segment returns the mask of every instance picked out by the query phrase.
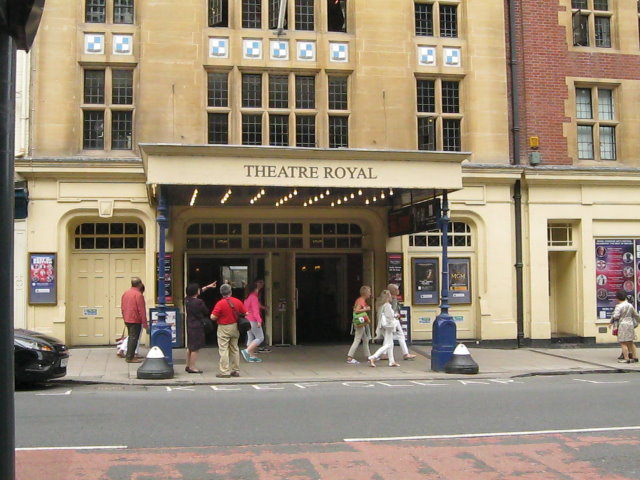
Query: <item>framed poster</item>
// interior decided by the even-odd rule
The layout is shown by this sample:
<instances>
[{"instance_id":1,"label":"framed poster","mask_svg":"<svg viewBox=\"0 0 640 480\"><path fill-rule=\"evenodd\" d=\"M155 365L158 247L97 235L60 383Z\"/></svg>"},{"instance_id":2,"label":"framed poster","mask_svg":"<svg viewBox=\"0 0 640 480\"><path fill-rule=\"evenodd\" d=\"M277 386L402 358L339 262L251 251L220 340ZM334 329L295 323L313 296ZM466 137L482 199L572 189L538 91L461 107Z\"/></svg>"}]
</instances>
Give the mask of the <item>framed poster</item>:
<instances>
[{"instance_id":1,"label":"framed poster","mask_svg":"<svg viewBox=\"0 0 640 480\"><path fill-rule=\"evenodd\" d=\"M165 301L168 305L173 303L172 288L173 290L172 281L173 277L172 272L172 253L165 253L165 291L164 293L165 297ZM159 276L159 254L156 254L156 291L157 289L158 282Z\"/></svg>"},{"instance_id":2,"label":"framed poster","mask_svg":"<svg viewBox=\"0 0 640 480\"><path fill-rule=\"evenodd\" d=\"M398 285L399 291L398 300L403 302L403 253L387 253L387 284L393 284Z\"/></svg>"},{"instance_id":3,"label":"framed poster","mask_svg":"<svg viewBox=\"0 0 640 480\"><path fill-rule=\"evenodd\" d=\"M616 304L616 292L621 289L625 291L631 304L636 293L634 259L634 241L623 239L596 239L595 244L596 274L597 319L605 320L610 318Z\"/></svg>"},{"instance_id":4,"label":"framed poster","mask_svg":"<svg viewBox=\"0 0 640 480\"><path fill-rule=\"evenodd\" d=\"M30 281L29 296L29 304L57 304L57 274L56 253L31 253L29 256L29 277Z\"/></svg>"},{"instance_id":5,"label":"framed poster","mask_svg":"<svg viewBox=\"0 0 640 480\"><path fill-rule=\"evenodd\" d=\"M165 322L170 325L172 334L172 348L179 348L183 346L183 329L181 311L175 307L165 307L166 317ZM158 321L158 307L149 308L150 330L152 334Z\"/></svg>"},{"instance_id":6,"label":"framed poster","mask_svg":"<svg viewBox=\"0 0 640 480\"><path fill-rule=\"evenodd\" d=\"M470 267L470 258L450 258L448 262L449 290L449 304L460 304L471 303Z\"/></svg>"},{"instance_id":7,"label":"framed poster","mask_svg":"<svg viewBox=\"0 0 640 480\"><path fill-rule=\"evenodd\" d=\"M438 258L412 258L413 290L413 304L437 304L439 300L438 289L439 284L438 277Z\"/></svg>"}]
</instances>

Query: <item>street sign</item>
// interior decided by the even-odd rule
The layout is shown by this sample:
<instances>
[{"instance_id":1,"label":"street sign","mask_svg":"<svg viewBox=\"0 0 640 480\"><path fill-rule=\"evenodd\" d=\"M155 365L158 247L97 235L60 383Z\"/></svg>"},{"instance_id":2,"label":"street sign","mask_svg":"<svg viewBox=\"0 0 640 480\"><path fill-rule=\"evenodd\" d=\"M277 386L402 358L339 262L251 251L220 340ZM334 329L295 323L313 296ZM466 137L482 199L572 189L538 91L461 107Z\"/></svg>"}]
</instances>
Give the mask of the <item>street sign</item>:
<instances>
[{"instance_id":1,"label":"street sign","mask_svg":"<svg viewBox=\"0 0 640 480\"><path fill-rule=\"evenodd\" d=\"M435 198L430 200L407 206L397 210L389 212L388 217L388 236L392 237L417 233L433 230L438 228L438 223L441 213L441 202L440 198Z\"/></svg>"}]
</instances>

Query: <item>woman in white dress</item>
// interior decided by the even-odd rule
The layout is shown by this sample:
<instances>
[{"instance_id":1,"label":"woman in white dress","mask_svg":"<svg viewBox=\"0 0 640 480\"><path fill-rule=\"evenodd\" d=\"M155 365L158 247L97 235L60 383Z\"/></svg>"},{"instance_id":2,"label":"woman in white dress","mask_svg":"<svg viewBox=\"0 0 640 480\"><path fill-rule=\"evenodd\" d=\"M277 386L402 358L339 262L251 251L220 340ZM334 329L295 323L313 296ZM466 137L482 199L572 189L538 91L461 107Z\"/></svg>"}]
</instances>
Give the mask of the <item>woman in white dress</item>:
<instances>
[{"instance_id":1,"label":"woman in white dress","mask_svg":"<svg viewBox=\"0 0 640 480\"><path fill-rule=\"evenodd\" d=\"M622 348L623 358L618 360L621 363L628 363L637 362L638 358L635 343L636 338L635 329L638 325L639 320L639 316L635 309L627 300L627 296L625 290L618 290L616 293L617 304L612 315L610 325L617 330L617 338Z\"/></svg>"},{"instance_id":2,"label":"woman in white dress","mask_svg":"<svg viewBox=\"0 0 640 480\"><path fill-rule=\"evenodd\" d=\"M383 290L376 303L379 314L379 322L382 327L383 337L383 344L374 354L368 357L370 366L375 367L375 362L384 354L388 355L389 367L396 367L400 366L395 361L393 353L394 343L394 333L401 329L400 323L391 305L392 296L389 290Z\"/></svg>"}]
</instances>

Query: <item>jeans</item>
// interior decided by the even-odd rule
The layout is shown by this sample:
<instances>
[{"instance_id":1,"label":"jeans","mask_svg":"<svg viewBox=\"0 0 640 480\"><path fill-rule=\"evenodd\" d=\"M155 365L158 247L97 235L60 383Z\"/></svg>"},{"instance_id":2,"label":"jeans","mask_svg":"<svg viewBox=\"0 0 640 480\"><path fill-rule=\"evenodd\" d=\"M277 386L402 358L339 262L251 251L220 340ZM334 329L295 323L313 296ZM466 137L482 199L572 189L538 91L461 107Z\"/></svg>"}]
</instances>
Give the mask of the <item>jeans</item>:
<instances>
[{"instance_id":1,"label":"jeans","mask_svg":"<svg viewBox=\"0 0 640 480\"><path fill-rule=\"evenodd\" d=\"M251 321L251 329L247 333L247 348L250 347L253 342L257 342L256 345L257 347L261 345L264 340L264 335L263 330L260 324L256 322Z\"/></svg>"},{"instance_id":2,"label":"jeans","mask_svg":"<svg viewBox=\"0 0 640 480\"><path fill-rule=\"evenodd\" d=\"M128 336L126 358L128 360L133 360L135 353L138 343L142 328L142 324L138 323L125 323L128 332Z\"/></svg>"}]
</instances>

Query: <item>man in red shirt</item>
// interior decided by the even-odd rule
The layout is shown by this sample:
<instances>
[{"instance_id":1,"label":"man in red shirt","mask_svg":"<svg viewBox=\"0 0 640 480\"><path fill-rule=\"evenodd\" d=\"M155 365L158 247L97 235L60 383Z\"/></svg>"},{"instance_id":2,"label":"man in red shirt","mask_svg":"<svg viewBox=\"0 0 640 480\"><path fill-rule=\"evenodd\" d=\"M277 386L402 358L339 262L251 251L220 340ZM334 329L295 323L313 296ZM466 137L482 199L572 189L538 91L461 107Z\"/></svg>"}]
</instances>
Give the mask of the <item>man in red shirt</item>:
<instances>
[{"instance_id":1,"label":"man in red shirt","mask_svg":"<svg viewBox=\"0 0 640 480\"><path fill-rule=\"evenodd\" d=\"M124 321L128 331L128 338L126 358L126 363L139 363L143 360L135 354L142 328L148 329L145 301L143 294L145 288L141 279L134 276L131 280L131 288L122 295L121 302L121 308Z\"/></svg>"},{"instance_id":2,"label":"man in red shirt","mask_svg":"<svg viewBox=\"0 0 640 480\"><path fill-rule=\"evenodd\" d=\"M220 288L220 292L223 298L217 302L212 311L211 315L211 319L218 322L217 337L220 358L219 365L220 374L215 375L219 378L239 377L239 349L238 345L239 335L239 331L237 325L237 315L247 313L242 301L231 296L232 290L231 286L227 284L223 284Z\"/></svg>"}]
</instances>

